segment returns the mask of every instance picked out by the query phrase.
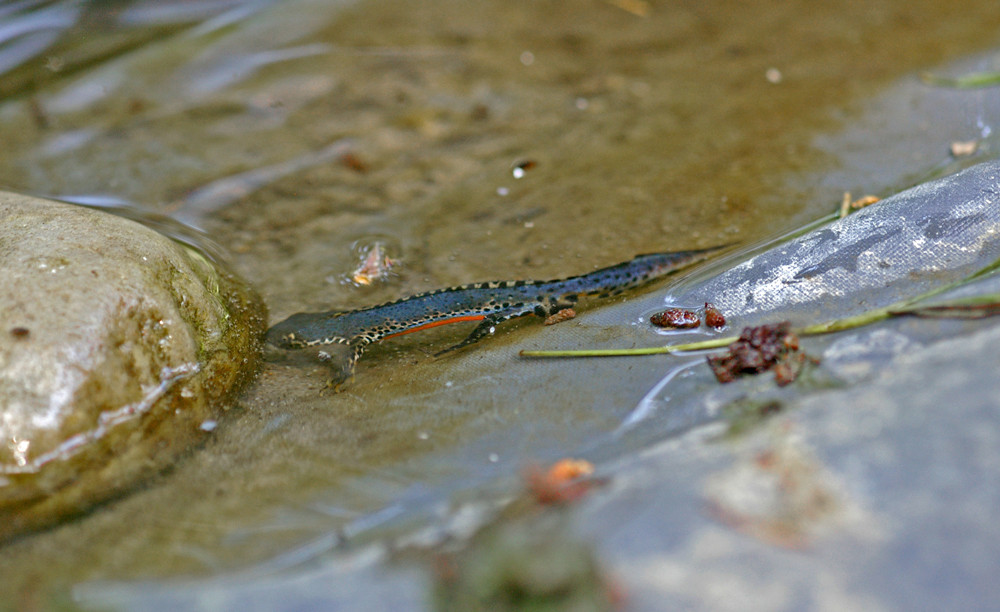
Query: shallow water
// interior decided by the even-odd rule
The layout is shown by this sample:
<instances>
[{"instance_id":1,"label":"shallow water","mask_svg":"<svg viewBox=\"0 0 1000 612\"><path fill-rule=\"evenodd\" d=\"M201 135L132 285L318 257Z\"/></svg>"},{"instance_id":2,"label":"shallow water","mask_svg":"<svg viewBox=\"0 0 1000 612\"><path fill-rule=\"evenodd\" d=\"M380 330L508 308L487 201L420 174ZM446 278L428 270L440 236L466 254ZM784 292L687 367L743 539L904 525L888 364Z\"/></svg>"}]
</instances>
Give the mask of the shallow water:
<instances>
[{"instance_id":1,"label":"shallow water","mask_svg":"<svg viewBox=\"0 0 1000 612\"><path fill-rule=\"evenodd\" d=\"M898 80L995 45L1000 15L993 2L957 11L947 2L784 3L688 2L670 6L640 2L296 2L49 3L21 13L0 14L0 59L7 71L0 80L0 187L62 198L112 198L198 225L227 250L232 264L262 292L276 320L296 311L356 307L439 286L497 278L550 278L580 273L642 253L760 240L821 217L837 207L842 192L887 191L947 162L947 140L986 136L975 106L955 120L954 134L923 127L851 129L872 116L868 102L899 91ZM67 599L74 584L99 602L104 582L184 576L210 580L252 567L264 575L304 576L303 563L332 563L338 550L448 518L460 500L498 500L513 488L524 463L571 455L603 444L650 388L632 365L601 396L578 390L521 386L508 356L548 331L524 321L471 350L436 361L428 355L461 338L464 330L412 336L370 351L344 394L323 393L324 373L315 365L270 364L221 426L215 439L153 484L82 519L6 546L0 564L0 590L39 604ZM358 264L355 244L385 238L400 262L386 282L362 288L340 280ZM580 380L602 375L599 366L581 365ZM536 164L517 179L512 170L527 159ZM913 139L903 154L886 139ZM154 594L156 587L140 582L134 597ZM345 586L344 606L363 601ZM673 433L666 429L643 434L653 441ZM903 95L896 116L914 110Z\"/></svg>"}]
</instances>

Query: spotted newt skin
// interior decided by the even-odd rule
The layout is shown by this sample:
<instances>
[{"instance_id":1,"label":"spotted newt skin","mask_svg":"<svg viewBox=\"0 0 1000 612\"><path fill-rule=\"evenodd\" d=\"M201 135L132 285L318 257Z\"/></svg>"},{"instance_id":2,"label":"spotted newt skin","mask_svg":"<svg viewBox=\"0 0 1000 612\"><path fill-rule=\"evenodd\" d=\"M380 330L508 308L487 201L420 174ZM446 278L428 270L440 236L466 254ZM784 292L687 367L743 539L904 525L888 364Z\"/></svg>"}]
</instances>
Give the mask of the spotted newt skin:
<instances>
[{"instance_id":1,"label":"spotted newt skin","mask_svg":"<svg viewBox=\"0 0 1000 612\"><path fill-rule=\"evenodd\" d=\"M332 364L338 372L332 383L337 384L351 377L356 363L368 345L381 340L442 325L463 322L479 322L470 335L461 342L436 354L440 355L469 345L492 333L500 322L527 315L547 317L574 305L581 296L610 297L674 272L723 247L642 255L629 261L581 275L558 280L542 281L522 280L473 283L423 293L382 304L351 311L330 311L314 313L297 313L271 327L267 333L267 342L281 349L299 349L322 345L341 344L349 346L351 351L346 363Z\"/></svg>"}]
</instances>

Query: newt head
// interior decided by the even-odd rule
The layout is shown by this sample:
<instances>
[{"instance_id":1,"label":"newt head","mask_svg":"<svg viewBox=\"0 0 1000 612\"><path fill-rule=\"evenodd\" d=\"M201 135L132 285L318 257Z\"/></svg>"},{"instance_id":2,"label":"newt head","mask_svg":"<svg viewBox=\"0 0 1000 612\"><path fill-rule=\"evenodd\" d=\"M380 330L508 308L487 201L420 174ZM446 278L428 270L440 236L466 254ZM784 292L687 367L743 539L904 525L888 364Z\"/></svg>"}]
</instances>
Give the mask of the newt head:
<instances>
[{"instance_id":1,"label":"newt head","mask_svg":"<svg viewBox=\"0 0 1000 612\"><path fill-rule=\"evenodd\" d=\"M289 320L286 320L268 329L265 339L267 343L276 347L284 349L290 349L305 347L305 342L298 336L293 325L289 325Z\"/></svg>"},{"instance_id":2,"label":"newt head","mask_svg":"<svg viewBox=\"0 0 1000 612\"><path fill-rule=\"evenodd\" d=\"M265 340L269 344L282 349L298 349L319 344L342 343L347 342L349 338L340 338L330 334L323 324L330 320L341 316L344 312L336 311L320 313L297 313L274 325L267 331Z\"/></svg>"},{"instance_id":3,"label":"newt head","mask_svg":"<svg viewBox=\"0 0 1000 612\"><path fill-rule=\"evenodd\" d=\"M288 334L283 335L275 332L273 329L269 329L265 337L266 343L275 347L285 349L294 348L296 338L293 332Z\"/></svg>"}]
</instances>

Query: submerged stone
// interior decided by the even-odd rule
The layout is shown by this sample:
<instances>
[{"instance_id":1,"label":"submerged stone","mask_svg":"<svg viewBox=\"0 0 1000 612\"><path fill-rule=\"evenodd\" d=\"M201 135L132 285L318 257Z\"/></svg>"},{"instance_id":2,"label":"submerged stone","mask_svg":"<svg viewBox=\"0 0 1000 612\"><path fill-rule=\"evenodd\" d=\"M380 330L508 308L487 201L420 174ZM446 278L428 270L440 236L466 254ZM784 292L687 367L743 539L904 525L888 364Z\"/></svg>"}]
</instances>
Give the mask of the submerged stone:
<instances>
[{"instance_id":1,"label":"submerged stone","mask_svg":"<svg viewBox=\"0 0 1000 612\"><path fill-rule=\"evenodd\" d=\"M95 504L124 493L142 479L163 470L188 449L205 438L238 389L252 378L259 365L260 341L266 319L263 303L245 284L196 251L135 222L99 211L0 191L0 540L85 511Z\"/></svg>"}]
</instances>

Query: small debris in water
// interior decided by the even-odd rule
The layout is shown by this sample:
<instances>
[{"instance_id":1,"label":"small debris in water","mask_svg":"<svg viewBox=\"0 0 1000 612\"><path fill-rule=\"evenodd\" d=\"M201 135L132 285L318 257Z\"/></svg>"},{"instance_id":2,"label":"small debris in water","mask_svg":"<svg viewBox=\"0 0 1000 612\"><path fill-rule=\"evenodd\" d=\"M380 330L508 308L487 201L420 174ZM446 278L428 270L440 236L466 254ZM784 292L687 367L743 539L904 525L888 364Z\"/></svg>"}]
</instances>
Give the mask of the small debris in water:
<instances>
[{"instance_id":1,"label":"small debris in water","mask_svg":"<svg viewBox=\"0 0 1000 612\"><path fill-rule=\"evenodd\" d=\"M27 339L30 335L30 329L23 327L14 327L9 330L10 335L14 338L18 340L22 340Z\"/></svg>"},{"instance_id":2,"label":"small debris in water","mask_svg":"<svg viewBox=\"0 0 1000 612\"><path fill-rule=\"evenodd\" d=\"M549 476L557 480L564 481L571 480L592 474L594 470L594 466L588 461L580 459L574 459L566 458L559 461L551 466L548 472Z\"/></svg>"},{"instance_id":3,"label":"small debris in water","mask_svg":"<svg viewBox=\"0 0 1000 612\"><path fill-rule=\"evenodd\" d=\"M527 489L536 502L546 505L571 503L579 499L587 493L597 484L602 484L588 477L593 474L594 468L592 464L586 460L572 459L567 458L559 461L552 465L548 470L544 470L537 466L530 466L524 470L523 476Z\"/></svg>"},{"instance_id":4,"label":"small debris in water","mask_svg":"<svg viewBox=\"0 0 1000 612\"><path fill-rule=\"evenodd\" d=\"M978 149L979 142L976 140L970 140L968 141L956 141L951 143L950 148L950 154L954 157L961 157L973 155Z\"/></svg>"},{"instance_id":5,"label":"small debris in water","mask_svg":"<svg viewBox=\"0 0 1000 612\"><path fill-rule=\"evenodd\" d=\"M576 312L571 308L564 308L546 318L544 322L545 325L553 325L576 317Z\"/></svg>"},{"instance_id":6,"label":"small debris in water","mask_svg":"<svg viewBox=\"0 0 1000 612\"><path fill-rule=\"evenodd\" d=\"M361 159L352 151L348 151L340 156L339 160L342 165L356 172L363 174L369 172L369 165Z\"/></svg>"},{"instance_id":7,"label":"small debris in water","mask_svg":"<svg viewBox=\"0 0 1000 612\"><path fill-rule=\"evenodd\" d=\"M651 315L650 322L655 326L668 329L689 329L697 327L702 323L697 313L689 309L673 308Z\"/></svg>"},{"instance_id":8,"label":"small debris in water","mask_svg":"<svg viewBox=\"0 0 1000 612\"><path fill-rule=\"evenodd\" d=\"M851 212L866 207L879 201L881 199L876 196L872 195L864 196L853 201L850 192L844 192L839 214L839 218L844 218Z\"/></svg>"},{"instance_id":9,"label":"small debris in water","mask_svg":"<svg viewBox=\"0 0 1000 612\"><path fill-rule=\"evenodd\" d=\"M516 179L520 179L524 177L527 171L536 167L538 163L533 160L525 160L515 164L512 170L513 177Z\"/></svg>"},{"instance_id":10,"label":"small debris in water","mask_svg":"<svg viewBox=\"0 0 1000 612\"><path fill-rule=\"evenodd\" d=\"M386 252L386 247L380 242L376 242L362 251L364 257L360 266L351 273L351 280L358 285L369 286L375 282L385 280L388 276L392 267L398 264L398 260L390 258Z\"/></svg>"},{"instance_id":11,"label":"small debris in water","mask_svg":"<svg viewBox=\"0 0 1000 612\"><path fill-rule=\"evenodd\" d=\"M489 119L490 115L490 110L489 106L483 103L479 103L474 105L470 113L471 119L475 121L483 121Z\"/></svg>"}]
</instances>

